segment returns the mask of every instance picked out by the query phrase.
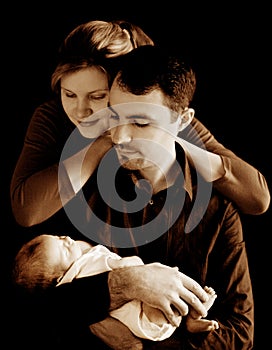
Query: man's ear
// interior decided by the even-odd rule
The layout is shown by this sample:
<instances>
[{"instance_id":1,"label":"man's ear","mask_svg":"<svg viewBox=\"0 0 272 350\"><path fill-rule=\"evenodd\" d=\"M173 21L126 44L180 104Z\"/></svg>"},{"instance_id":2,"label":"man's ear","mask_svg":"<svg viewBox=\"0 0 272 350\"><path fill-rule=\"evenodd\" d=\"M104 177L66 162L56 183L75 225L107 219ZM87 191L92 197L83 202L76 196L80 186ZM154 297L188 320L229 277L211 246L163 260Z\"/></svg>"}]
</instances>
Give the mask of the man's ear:
<instances>
[{"instance_id":1,"label":"man's ear","mask_svg":"<svg viewBox=\"0 0 272 350\"><path fill-rule=\"evenodd\" d=\"M181 131L187 127L191 122L194 116L195 112L196 111L192 108L186 108L183 112L183 113L179 115L179 131Z\"/></svg>"}]
</instances>

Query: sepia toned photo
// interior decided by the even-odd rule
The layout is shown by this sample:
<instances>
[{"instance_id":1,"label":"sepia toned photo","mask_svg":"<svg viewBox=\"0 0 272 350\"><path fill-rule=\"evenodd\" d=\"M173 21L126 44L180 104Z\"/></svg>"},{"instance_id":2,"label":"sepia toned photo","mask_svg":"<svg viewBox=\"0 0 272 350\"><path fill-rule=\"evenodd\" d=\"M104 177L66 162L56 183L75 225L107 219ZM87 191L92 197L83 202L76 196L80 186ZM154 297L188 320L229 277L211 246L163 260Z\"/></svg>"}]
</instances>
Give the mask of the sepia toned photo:
<instances>
[{"instance_id":1,"label":"sepia toned photo","mask_svg":"<svg viewBox=\"0 0 272 350\"><path fill-rule=\"evenodd\" d=\"M3 171L3 267L5 308L3 335L8 348L46 349L149 350L175 349L180 350L262 350L261 343L270 343L270 336L263 319L263 312L270 308L263 279L264 271L269 270L269 244L265 244L272 229L270 147L268 79L270 64L268 26L266 8L239 9L229 4L223 11L208 5L180 2L180 8L166 3L147 11L146 4L135 3L132 9L119 4L75 5L65 11L54 11L48 6L40 10L21 5L11 24L13 31L6 31L4 62L5 98L9 116L3 119L8 134L3 136L3 145L8 143ZM256 26L255 18L263 18Z\"/></svg>"}]
</instances>

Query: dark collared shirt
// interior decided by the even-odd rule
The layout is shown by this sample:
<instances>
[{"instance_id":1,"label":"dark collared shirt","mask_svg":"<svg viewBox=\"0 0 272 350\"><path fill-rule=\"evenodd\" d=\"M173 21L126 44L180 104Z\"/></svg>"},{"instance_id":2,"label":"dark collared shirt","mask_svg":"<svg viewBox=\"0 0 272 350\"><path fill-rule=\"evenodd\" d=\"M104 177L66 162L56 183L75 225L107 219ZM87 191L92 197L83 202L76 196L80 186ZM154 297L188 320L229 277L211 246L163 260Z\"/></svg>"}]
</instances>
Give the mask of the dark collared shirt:
<instances>
[{"instance_id":1,"label":"dark collared shirt","mask_svg":"<svg viewBox=\"0 0 272 350\"><path fill-rule=\"evenodd\" d=\"M209 319L217 320L219 324L219 329L212 332L206 332L194 334L187 333L183 322L171 338L160 343L167 349L169 344L176 343L177 349L209 349L248 350L252 348L253 336L254 307L252 289L245 245L240 218L233 204L213 189L196 174L192 172L181 148L177 145L177 159L180 166L175 168L176 180L172 186L166 190L161 191L148 199L148 191L149 187L144 184L135 190L135 181L130 172L122 169L116 176L117 189L122 205L122 212L112 208L112 203L108 202L110 209L95 189L96 181L91 186L89 203L92 209L89 213L89 228L95 228L98 235L98 241L112 247L116 252L122 256L137 254L142 258L145 263L154 262L159 262L172 266L178 266L179 270L196 280L203 286L210 286L214 288L218 296L208 315ZM136 198L140 198L147 203L144 208L135 212L129 212L130 204ZM108 198L103 198L108 201L113 198L109 186L107 190ZM110 170L114 168L108 167L108 177L114 176ZM99 223L94 217L101 217ZM102 224L103 220L107 222L106 226Z\"/></svg>"}]
</instances>

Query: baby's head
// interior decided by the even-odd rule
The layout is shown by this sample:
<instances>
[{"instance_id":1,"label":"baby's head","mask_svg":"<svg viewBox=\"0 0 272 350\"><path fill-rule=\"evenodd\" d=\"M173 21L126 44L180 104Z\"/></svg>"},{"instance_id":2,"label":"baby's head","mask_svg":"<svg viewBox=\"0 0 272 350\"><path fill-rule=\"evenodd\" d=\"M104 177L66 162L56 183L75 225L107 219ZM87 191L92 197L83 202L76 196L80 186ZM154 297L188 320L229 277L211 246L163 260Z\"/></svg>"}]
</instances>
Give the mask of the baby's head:
<instances>
[{"instance_id":1,"label":"baby's head","mask_svg":"<svg viewBox=\"0 0 272 350\"><path fill-rule=\"evenodd\" d=\"M66 236L58 236L43 234L34 238L22 246L15 258L13 273L13 279L15 284L24 288L31 292L38 290L43 290L53 286L56 286L59 279L71 265L72 263L82 255L81 249L77 242Z\"/></svg>"}]
</instances>

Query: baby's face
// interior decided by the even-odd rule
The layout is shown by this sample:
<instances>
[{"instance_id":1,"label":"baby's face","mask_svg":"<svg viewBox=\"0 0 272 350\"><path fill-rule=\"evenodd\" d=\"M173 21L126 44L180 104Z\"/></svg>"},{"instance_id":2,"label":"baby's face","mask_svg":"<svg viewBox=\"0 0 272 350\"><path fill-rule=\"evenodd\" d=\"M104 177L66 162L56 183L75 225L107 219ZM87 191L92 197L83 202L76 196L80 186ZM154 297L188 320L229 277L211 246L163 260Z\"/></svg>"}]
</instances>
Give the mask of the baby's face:
<instances>
[{"instance_id":1,"label":"baby's face","mask_svg":"<svg viewBox=\"0 0 272 350\"><path fill-rule=\"evenodd\" d=\"M47 256L49 260L52 264L56 264L60 266L65 270L68 269L71 264L82 255L81 249L78 243L70 238L69 236L64 236L44 235L45 242L44 246L47 251Z\"/></svg>"}]
</instances>

